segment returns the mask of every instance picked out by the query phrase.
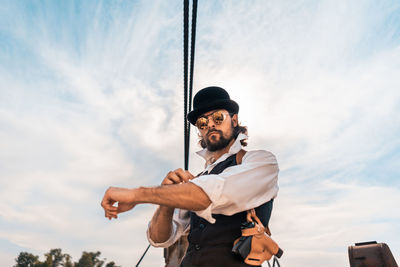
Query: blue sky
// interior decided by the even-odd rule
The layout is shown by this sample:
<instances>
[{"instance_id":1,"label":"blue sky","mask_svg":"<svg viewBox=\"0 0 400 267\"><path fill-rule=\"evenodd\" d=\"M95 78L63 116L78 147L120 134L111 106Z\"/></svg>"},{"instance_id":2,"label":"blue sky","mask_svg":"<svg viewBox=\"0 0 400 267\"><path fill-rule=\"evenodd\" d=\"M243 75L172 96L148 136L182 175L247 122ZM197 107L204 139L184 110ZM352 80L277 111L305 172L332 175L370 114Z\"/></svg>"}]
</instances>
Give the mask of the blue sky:
<instances>
[{"instance_id":1,"label":"blue sky","mask_svg":"<svg viewBox=\"0 0 400 267\"><path fill-rule=\"evenodd\" d=\"M0 264L11 267L20 250L42 255L51 248L60 247L77 261L82 251L102 251L104 257L123 266L134 265L147 245L145 229L155 207L144 205L112 222L105 220L99 204L105 189L111 185L130 187L159 184L166 172L183 166L182 1L2 1L0 12ZM400 261L400 213L396 204L400 202L400 78L400 5L398 1L342 1L325 0L321 1L199 1L194 92L208 85L223 86L240 105L240 121L249 127L250 138L249 149L265 149L275 153L280 164L280 189L271 221L272 234L285 251L283 266L346 266L347 262L347 246L356 242L374 240L388 243L396 259ZM195 173L201 170L203 162L192 153L197 150L196 131L192 129L190 169ZM162 250L152 248L141 266L162 266Z\"/></svg>"}]
</instances>

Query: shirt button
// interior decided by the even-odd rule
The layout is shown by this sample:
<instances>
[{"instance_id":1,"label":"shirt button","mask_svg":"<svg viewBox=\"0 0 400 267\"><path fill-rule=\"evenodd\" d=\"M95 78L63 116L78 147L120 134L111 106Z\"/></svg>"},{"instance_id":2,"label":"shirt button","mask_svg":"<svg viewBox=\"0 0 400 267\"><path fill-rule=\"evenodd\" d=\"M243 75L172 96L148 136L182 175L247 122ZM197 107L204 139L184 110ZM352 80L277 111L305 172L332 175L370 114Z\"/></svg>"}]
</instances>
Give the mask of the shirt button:
<instances>
[{"instance_id":1,"label":"shirt button","mask_svg":"<svg viewBox=\"0 0 400 267\"><path fill-rule=\"evenodd\" d=\"M206 226L205 225L201 223L199 226L201 230L202 229Z\"/></svg>"},{"instance_id":2,"label":"shirt button","mask_svg":"<svg viewBox=\"0 0 400 267\"><path fill-rule=\"evenodd\" d=\"M196 251L200 250L200 245L196 244L195 246L195 250L198 250Z\"/></svg>"}]
</instances>

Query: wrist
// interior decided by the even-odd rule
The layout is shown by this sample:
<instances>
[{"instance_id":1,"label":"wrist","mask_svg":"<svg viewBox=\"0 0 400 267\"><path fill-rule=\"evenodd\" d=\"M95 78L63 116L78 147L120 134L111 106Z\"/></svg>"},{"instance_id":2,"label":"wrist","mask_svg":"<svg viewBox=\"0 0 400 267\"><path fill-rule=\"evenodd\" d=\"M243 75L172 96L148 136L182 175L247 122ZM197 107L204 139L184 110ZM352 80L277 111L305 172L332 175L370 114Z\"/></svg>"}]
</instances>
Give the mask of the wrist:
<instances>
[{"instance_id":1,"label":"wrist","mask_svg":"<svg viewBox=\"0 0 400 267\"><path fill-rule=\"evenodd\" d=\"M131 189L131 194L130 194L132 197L134 202L138 203L136 204L142 203L140 204L146 203L150 203L157 204L152 202L154 195L154 194L152 191L152 187L137 187L139 188L135 188Z\"/></svg>"},{"instance_id":2,"label":"wrist","mask_svg":"<svg viewBox=\"0 0 400 267\"><path fill-rule=\"evenodd\" d=\"M163 205L160 205L159 207L160 213L161 213L166 216L172 216L174 212L175 208Z\"/></svg>"},{"instance_id":3,"label":"wrist","mask_svg":"<svg viewBox=\"0 0 400 267\"><path fill-rule=\"evenodd\" d=\"M143 194L141 188L141 187L139 188L134 188L130 189L129 195L131 199L130 200L131 203L137 203L135 204L145 203L144 199L143 198Z\"/></svg>"}]
</instances>

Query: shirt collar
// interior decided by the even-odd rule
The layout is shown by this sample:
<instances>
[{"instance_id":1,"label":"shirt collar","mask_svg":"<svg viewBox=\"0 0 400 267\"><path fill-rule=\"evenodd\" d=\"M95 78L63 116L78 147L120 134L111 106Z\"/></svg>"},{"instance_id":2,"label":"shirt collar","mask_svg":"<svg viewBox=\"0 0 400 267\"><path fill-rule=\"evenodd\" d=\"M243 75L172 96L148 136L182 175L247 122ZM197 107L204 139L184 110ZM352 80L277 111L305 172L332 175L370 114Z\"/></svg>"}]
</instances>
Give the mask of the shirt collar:
<instances>
[{"instance_id":1,"label":"shirt collar","mask_svg":"<svg viewBox=\"0 0 400 267\"><path fill-rule=\"evenodd\" d=\"M213 158L214 152L209 151L205 148L195 153L197 154L206 160L206 166L224 160L229 156L237 153L241 150L242 146L240 141L248 138L247 134L240 133L230 148L228 152L223 155L216 161L215 162Z\"/></svg>"}]
</instances>

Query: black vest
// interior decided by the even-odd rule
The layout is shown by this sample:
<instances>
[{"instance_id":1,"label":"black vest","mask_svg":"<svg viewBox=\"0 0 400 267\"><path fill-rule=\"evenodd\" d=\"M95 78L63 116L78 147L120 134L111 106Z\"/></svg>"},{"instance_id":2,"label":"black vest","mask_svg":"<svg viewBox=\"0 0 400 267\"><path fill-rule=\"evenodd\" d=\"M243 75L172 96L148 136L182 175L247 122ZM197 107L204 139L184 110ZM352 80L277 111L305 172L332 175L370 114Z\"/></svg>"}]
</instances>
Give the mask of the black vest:
<instances>
[{"instance_id":1,"label":"black vest","mask_svg":"<svg viewBox=\"0 0 400 267\"><path fill-rule=\"evenodd\" d=\"M244 267L251 266L246 264L238 257L231 252L234 240L241 236L241 231L240 229L241 223L246 221L246 210L230 216L219 214L211 214L217 221L213 224L209 223L208 221L198 216L194 212L190 212L190 232L188 236L189 245L186 254L181 263L181 267ZM256 208L256 213L264 226L268 226L271 213L273 200L269 201ZM218 174L229 167L237 165L236 159L236 155L232 155L225 160L216 165L209 174Z\"/></svg>"}]
</instances>

